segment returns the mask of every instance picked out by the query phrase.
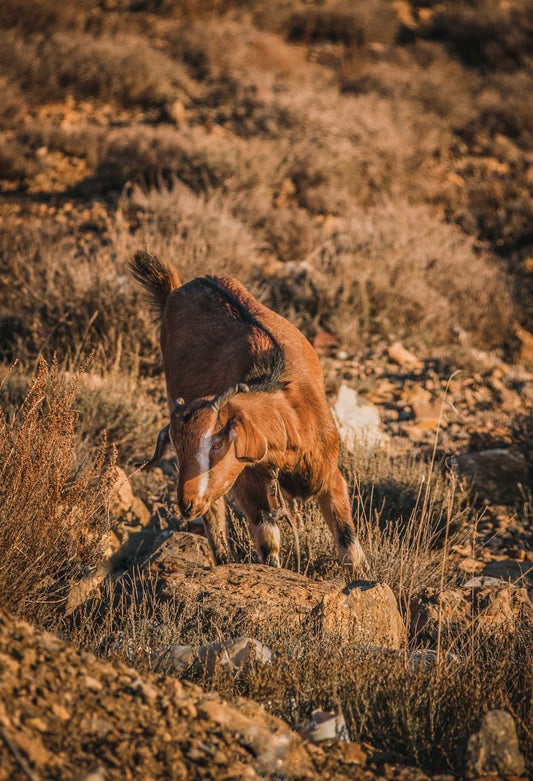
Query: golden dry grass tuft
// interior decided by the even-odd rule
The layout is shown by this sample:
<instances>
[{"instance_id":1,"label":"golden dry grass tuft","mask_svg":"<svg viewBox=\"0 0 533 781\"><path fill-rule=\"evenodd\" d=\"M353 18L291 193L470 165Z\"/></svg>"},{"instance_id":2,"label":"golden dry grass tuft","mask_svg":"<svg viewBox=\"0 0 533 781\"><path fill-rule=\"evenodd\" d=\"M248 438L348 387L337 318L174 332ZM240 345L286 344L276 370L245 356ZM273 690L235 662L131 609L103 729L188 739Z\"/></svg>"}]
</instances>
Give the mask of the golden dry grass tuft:
<instances>
[{"instance_id":1,"label":"golden dry grass tuft","mask_svg":"<svg viewBox=\"0 0 533 781\"><path fill-rule=\"evenodd\" d=\"M69 577L98 561L100 540L107 525L106 504L114 458L108 451L105 437L90 459L75 468L75 422L77 418L74 402L79 377L66 382L60 378L56 363L49 366L42 360L22 404L8 416L0 408L0 524L2 531L0 542L0 590L4 607L30 620L47 621L54 613L59 611L68 593Z\"/></svg>"}]
</instances>

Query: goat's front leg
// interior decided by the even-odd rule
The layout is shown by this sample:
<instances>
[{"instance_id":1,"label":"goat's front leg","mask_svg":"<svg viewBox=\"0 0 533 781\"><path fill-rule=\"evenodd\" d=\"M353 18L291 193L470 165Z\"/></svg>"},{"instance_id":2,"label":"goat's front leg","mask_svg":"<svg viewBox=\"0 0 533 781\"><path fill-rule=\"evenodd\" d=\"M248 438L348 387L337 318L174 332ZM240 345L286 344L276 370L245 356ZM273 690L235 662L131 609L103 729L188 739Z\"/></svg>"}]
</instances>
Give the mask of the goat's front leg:
<instances>
[{"instance_id":1,"label":"goat's front leg","mask_svg":"<svg viewBox=\"0 0 533 781\"><path fill-rule=\"evenodd\" d=\"M226 508L224 499L221 498L213 504L209 510L203 517L208 540L214 558L217 565L229 563L230 559L229 548L227 538Z\"/></svg>"},{"instance_id":2,"label":"goat's front leg","mask_svg":"<svg viewBox=\"0 0 533 781\"><path fill-rule=\"evenodd\" d=\"M261 562L276 567L280 567L280 532L269 502L269 487L270 479L266 476L258 475L245 470L236 481L232 491L235 500L245 515L250 535L259 558Z\"/></svg>"},{"instance_id":3,"label":"goat's front leg","mask_svg":"<svg viewBox=\"0 0 533 781\"><path fill-rule=\"evenodd\" d=\"M337 467L332 474L328 487L317 497L320 509L333 536L337 550L339 559L346 572L349 582L354 580L368 572L368 562L357 537L352 517L350 500L346 483L339 469Z\"/></svg>"}]
</instances>

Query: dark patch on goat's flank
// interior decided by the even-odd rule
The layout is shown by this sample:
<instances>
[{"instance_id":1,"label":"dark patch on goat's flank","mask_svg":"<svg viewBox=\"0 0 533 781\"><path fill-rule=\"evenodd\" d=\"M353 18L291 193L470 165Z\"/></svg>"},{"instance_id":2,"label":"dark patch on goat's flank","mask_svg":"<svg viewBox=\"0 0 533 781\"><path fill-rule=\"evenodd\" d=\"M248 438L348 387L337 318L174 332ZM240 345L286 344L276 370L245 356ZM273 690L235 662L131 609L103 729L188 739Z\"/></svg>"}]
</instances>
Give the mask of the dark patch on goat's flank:
<instances>
[{"instance_id":1,"label":"dark patch on goat's flank","mask_svg":"<svg viewBox=\"0 0 533 781\"><path fill-rule=\"evenodd\" d=\"M310 470L302 469L297 472L280 472L279 477L279 482L282 488L288 492L291 496L303 499L307 499L315 492L312 478Z\"/></svg>"},{"instance_id":2,"label":"dark patch on goat's flank","mask_svg":"<svg viewBox=\"0 0 533 781\"><path fill-rule=\"evenodd\" d=\"M251 391L273 392L285 388L287 384L282 381L282 376L285 370L285 356L283 350L269 329L265 326L252 314L247 306L234 294L222 285L216 278L208 276L195 279L185 285L189 292L197 292L203 295L208 295L215 301L222 304L230 317L249 325L251 330L255 330L265 334L271 344L271 348L262 351L253 356L253 362L242 381L248 385Z\"/></svg>"}]
</instances>

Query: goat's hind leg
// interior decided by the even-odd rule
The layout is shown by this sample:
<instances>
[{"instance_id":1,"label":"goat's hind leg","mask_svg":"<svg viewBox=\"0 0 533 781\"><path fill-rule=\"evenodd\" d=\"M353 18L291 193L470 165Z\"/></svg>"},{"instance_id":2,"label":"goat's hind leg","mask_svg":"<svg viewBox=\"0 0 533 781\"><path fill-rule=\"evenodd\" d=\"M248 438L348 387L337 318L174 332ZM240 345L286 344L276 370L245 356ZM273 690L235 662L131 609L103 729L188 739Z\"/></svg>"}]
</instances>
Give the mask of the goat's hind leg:
<instances>
[{"instance_id":1,"label":"goat's hind leg","mask_svg":"<svg viewBox=\"0 0 533 781\"><path fill-rule=\"evenodd\" d=\"M204 523L210 547L214 558L217 565L230 563L230 556L227 535L226 506L223 497L213 504L209 511L204 515Z\"/></svg>"},{"instance_id":2,"label":"goat's hind leg","mask_svg":"<svg viewBox=\"0 0 533 781\"><path fill-rule=\"evenodd\" d=\"M320 509L333 536L337 550L339 559L345 570L349 581L352 581L368 573L368 563L356 534L351 512L351 505L346 484L339 469L333 472L328 488L317 497Z\"/></svg>"},{"instance_id":3,"label":"goat's hind leg","mask_svg":"<svg viewBox=\"0 0 533 781\"><path fill-rule=\"evenodd\" d=\"M243 473L234 485L233 492L235 500L245 515L250 534L260 561L274 567L280 567L280 533L275 516L270 507L268 496L269 478L257 475Z\"/></svg>"}]
</instances>

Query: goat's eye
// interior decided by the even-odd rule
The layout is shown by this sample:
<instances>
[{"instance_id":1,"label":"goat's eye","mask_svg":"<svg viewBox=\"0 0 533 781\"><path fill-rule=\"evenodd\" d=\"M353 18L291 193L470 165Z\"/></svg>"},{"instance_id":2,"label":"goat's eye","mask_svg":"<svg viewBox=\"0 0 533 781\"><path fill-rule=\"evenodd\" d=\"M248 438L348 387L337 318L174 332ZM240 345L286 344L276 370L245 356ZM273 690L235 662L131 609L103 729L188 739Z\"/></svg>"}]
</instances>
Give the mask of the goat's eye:
<instances>
[{"instance_id":1,"label":"goat's eye","mask_svg":"<svg viewBox=\"0 0 533 781\"><path fill-rule=\"evenodd\" d=\"M222 447L224 439L222 435L217 435L219 436L214 436L212 439L211 446L211 450L218 450Z\"/></svg>"}]
</instances>

